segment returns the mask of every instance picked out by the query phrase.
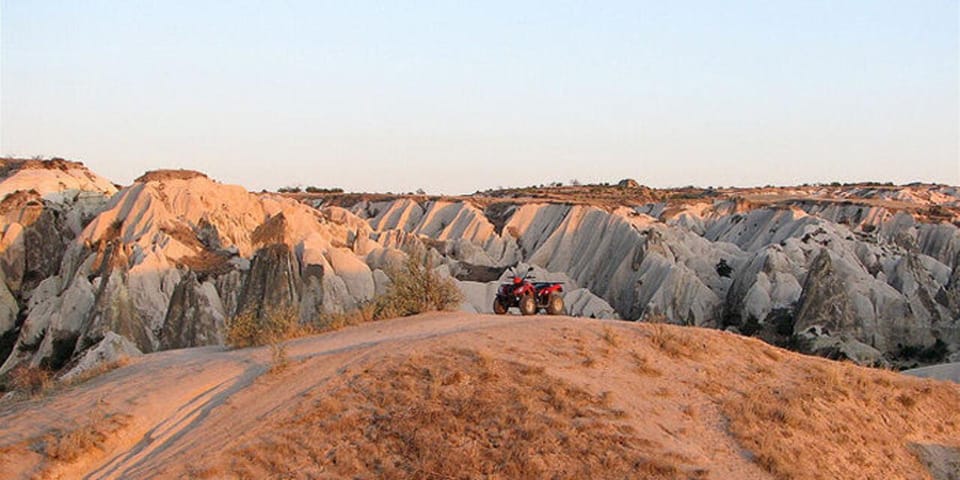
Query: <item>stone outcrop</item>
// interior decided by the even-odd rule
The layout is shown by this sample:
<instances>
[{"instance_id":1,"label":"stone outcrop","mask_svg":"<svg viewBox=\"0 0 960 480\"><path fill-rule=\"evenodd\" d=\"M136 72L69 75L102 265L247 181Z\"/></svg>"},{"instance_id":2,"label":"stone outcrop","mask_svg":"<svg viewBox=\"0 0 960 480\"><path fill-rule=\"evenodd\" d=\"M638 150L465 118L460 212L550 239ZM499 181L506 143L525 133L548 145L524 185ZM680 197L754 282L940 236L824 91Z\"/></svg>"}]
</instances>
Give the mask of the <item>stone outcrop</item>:
<instances>
[{"instance_id":1,"label":"stone outcrop","mask_svg":"<svg viewBox=\"0 0 960 480\"><path fill-rule=\"evenodd\" d=\"M500 201L483 210L466 201L416 201L409 199L360 202L352 210L368 220L376 235L411 234L442 253L454 276L464 279L473 310L489 311L482 299L491 295L491 276L522 261L569 278L571 289L585 288L625 319L657 319L678 323L732 329L787 346L811 345L810 349L844 351L866 363L876 363L874 351L907 366L913 361L933 361L960 351L960 283L958 252L960 248L960 218L954 212L960 201L956 187L919 185L907 187L804 188L749 200L729 195L674 203L665 202L610 209L581 204ZM799 334L818 331L818 342L800 342ZM490 282L481 288L477 280Z\"/></svg>"},{"instance_id":2,"label":"stone outcrop","mask_svg":"<svg viewBox=\"0 0 960 480\"><path fill-rule=\"evenodd\" d=\"M180 281L171 296L159 339L161 349L170 349L223 344L227 314L215 285L209 280L200 283L196 272L188 272Z\"/></svg>"},{"instance_id":3,"label":"stone outcrop","mask_svg":"<svg viewBox=\"0 0 960 480\"><path fill-rule=\"evenodd\" d=\"M58 378L63 381L69 382L75 379L119 363L142 355L135 345L125 337L112 332L108 332L97 344L86 350L72 363L67 367L67 371Z\"/></svg>"},{"instance_id":4,"label":"stone outcrop","mask_svg":"<svg viewBox=\"0 0 960 480\"><path fill-rule=\"evenodd\" d=\"M467 299L462 309L489 313L497 286L509 276L508 268L533 266L538 279L564 282L568 313L581 316L649 320L728 329L807 352L872 364L934 363L960 354L960 189L941 185L809 187L744 192L688 189L664 193L629 184L610 187L607 199L596 204L588 197L560 201L562 189L545 200L519 192L496 198L352 197L357 201L304 203L281 195L250 193L241 187L220 184L201 173L182 170L151 171L121 190L73 162L0 162L0 375L21 363L58 369L72 364L93 349L122 337L137 353L223 343L230 320L243 311L262 316L277 308L296 310L304 323L324 314L348 312L384 293L391 283L388 273L402 264L410 248L424 249L439 273L456 278ZM569 191L593 195L598 187L581 185ZM637 203L624 202L639 190Z\"/></svg>"},{"instance_id":5,"label":"stone outcrop","mask_svg":"<svg viewBox=\"0 0 960 480\"><path fill-rule=\"evenodd\" d=\"M58 367L68 361L78 337L79 322L75 310L89 307L93 302L92 289L87 289L81 284L75 288L64 288L58 277L68 246L117 190L110 182L94 174L78 163L59 160L47 161L0 159L0 313L0 370L7 370L5 366L33 356L35 351L43 352L47 365ZM25 325L27 319L33 319L30 325Z\"/></svg>"},{"instance_id":6,"label":"stone outcrop","mask_svg":"<svg viewBox=\"0 0 960 480\"><path fill-rule=\"evenodd\" d=\"M289 307L300 310L305 320L327 311L345 311L374 296L376 272L367 267L365 258L384 248L370 239L370 226L345 210L332 207L320 211L278 195L256 195L236 186L222 185L194 171L150 172L122 190L104 191L94 209L78 196L48 193L60 203L44 200L44 192L30 193L20 209L7 215L33 219L7 228L0 258L8 295L0 288L0 347L4 348L0 374L22 363L59 369L113 335L126 339L140 353L173 348L223 344L229 320L239 312L250 310L261 316L273 308ZM62 170L43 170L62 176Z\"/></svg>"}]
</instances>

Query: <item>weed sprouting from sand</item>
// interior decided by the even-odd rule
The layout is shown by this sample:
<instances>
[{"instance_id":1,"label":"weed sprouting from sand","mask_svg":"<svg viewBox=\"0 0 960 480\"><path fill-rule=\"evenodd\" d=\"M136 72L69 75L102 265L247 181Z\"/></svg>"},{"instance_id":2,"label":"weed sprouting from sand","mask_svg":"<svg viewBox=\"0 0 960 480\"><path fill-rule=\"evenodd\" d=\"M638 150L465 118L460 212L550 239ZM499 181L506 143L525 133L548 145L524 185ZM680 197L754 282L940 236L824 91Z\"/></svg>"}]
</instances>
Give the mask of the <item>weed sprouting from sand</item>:
<instances>
[{"instance_id":1,"label":"weed sprouting from sand","mask_svg":"<svg viewBox=\"0 0 960 480\"><path fill-rule=\"evenodd\" d=\"M266 311L259 317L251 311L244 312L233 319L228 327L227 338L228 344L235 348L269 345L271 352L270 373L278 373L285 370L289 365L285 341L289 339L305 335L314 331L311 327L300 325L298 312L290 306Z\"/></svg>"},{"instance_id":2,"label":"weed sprouting from sand","mask_svg":"<svg viewBox=\"0 0 960 480\"><path fill-rule=\"evenodd\" d=\"M914 397L909 395L905 393L901 393L895 397L897 401L905 408L909 409L914 407L917 403L917 401Z\"/></svg>"},{"instance_id":3,"label":"weed sprouting from sand","mask_svg":"<svg viewBox=\"0 0 960 480\"><path fill-rule=\"evenodd\" d=\"M588 355L582 360L581 364L585 367L589 367L588 368L592 367L596 365L596 359L592 356Z\"/></svg>"}]
</instances>

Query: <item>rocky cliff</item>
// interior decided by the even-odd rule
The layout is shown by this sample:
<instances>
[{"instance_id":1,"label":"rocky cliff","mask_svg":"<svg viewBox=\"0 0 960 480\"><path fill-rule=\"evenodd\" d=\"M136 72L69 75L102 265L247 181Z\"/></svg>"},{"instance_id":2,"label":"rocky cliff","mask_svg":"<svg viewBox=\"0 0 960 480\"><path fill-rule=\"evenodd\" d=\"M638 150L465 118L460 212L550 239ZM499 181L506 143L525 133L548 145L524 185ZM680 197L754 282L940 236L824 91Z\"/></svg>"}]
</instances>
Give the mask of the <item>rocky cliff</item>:
<instances>
[{"instance_id":1,"label":"rocky cliff","mask_svg":"<svg viewBox=\"0 0 960 480\"><path fill-rule=\"evenodd\" d=\"M304 320L326 312L342 312L374 297L377 279L386 278L367 266L367 255L384 257L386 250L370 239L367 223L336 207L317 210L277 195L254 195L237 186L222 185L197 172L181 171L152 172L118 191L77 164L63 170L46 170L29 165L33 178L50 175L66 179L50 192L36 187L54 184L47 180L17 186L23 171L5 179L0 188L15 191L7 195L2 257L5 289L0 290L3 339L1 374L21 364L60 369L86 351L117 335L130 341L140 352L223 343L226 322L241 310L260 315L277 305L297 308ZM68 183L69 178L94 179L89 182Z\"/></svg>"},{"instance_id":2,"label":"rocky cliff","mask_svg":"<svg viewBox=\"0 0 960 480\"><path fill-rule=\"evenodd\" d=\"M390 267L401 262L410 248L427 248L438 271L456 278L466 297L463 310L489 312L494 291L510 266L533 266L538 279L565 281L567 309L573 315L668 322L734 330L806 352L867 363L908 365L944 361L960 351L960 188L936 185L864 185L737 190L654 190L632 184L491 192L464 197L430 198L419 196L255 194L184 170L151 172L120 189L75 162L4 161L0 167L0 375L21 364L59 369L77 364L88 351L142 352L223 343L229 320L242 311L261 316L276 308L293 308L303 321L356 308L387 289Z\"/></svg>"}]
</instances>

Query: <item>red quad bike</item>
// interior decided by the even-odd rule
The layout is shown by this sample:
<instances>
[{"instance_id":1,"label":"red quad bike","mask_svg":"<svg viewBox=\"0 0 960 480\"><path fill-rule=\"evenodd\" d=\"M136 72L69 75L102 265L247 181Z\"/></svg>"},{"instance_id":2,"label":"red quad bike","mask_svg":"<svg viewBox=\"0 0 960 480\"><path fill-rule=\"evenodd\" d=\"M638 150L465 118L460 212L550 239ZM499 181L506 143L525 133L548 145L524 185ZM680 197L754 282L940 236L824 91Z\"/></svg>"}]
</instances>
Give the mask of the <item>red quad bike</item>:
<instances>
[{"instance_id":1,"label":"red quad bike","mask_svg":"<svg viewBox=\"0 0 960 480\"><path fill-rule=\"evenodd\" d=\"M493 309L496 314L504 314L512 307L518 307L522 315L533 315L543 308L549 315L557 315L564 312L564 301L560 294L563 290L561 282L529 282L534 278L530 275L533 270L531 266L522 277L514 269L511 283L502 283L493 302Z\"/></svg>"}]
</instances>

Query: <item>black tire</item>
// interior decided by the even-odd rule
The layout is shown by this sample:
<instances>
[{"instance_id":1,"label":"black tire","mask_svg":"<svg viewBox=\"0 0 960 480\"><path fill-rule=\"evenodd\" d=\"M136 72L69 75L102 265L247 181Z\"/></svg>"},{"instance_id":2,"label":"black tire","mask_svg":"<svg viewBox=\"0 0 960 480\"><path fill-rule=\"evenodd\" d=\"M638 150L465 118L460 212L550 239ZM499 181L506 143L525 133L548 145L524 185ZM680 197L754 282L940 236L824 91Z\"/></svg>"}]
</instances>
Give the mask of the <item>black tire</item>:
<instances>
[{"instance_id":1,"label":"black tire","mask_svg":"<svg viewBox=\"0 0 960 480\"><path fill-rule=\"evenodd\" d=\"M559 294L555 293L551 293L548 298L546 310L549 315L560 315L564 313L564 303L563 299Z\"/></svg>"},{"instance_id":2,"label":"black tire","mask_svg":"<svg viewBox=\"0 0 960 480\"><path fill-rule=\"evenodd\" d=\"M536 314L537 310L537 304L535 299L532 294L527 294L520 299L519 306L522 315L532 315Z\"/></svg>"},{"instance_id":3,"label":"black tire","mask_svg":"<svg viewBox=\"0 0 960 480\"><path fill-rule=\"evenodd\" d=\"M508 307L503 303L499 297L494 299L493 308L494 313L498 315L502 315L507 313Z\"/></svg>"}]
</instances>

